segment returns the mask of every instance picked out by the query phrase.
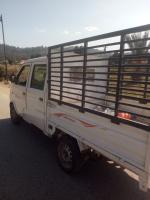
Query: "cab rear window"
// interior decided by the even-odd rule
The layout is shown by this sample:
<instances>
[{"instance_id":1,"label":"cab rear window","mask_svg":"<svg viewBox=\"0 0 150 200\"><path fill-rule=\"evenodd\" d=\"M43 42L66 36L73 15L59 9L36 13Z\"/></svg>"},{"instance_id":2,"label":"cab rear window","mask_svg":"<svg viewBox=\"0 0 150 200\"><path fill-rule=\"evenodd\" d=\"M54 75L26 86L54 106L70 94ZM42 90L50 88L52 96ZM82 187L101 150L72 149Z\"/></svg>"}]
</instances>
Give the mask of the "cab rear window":
<instances>
[{"instance_id":1,"label":"cab rear window","mask_svg":"<svg viewBox=\"0 0 150 200\"><path fill-rule=\"evenodd\" d=\"M44 86L46 74L46 65L44 64L37 64L39 65L34 65L34 67L31 80L30 88L32 88L42 90L44 89Z\"/></svg>"}]
</instances>

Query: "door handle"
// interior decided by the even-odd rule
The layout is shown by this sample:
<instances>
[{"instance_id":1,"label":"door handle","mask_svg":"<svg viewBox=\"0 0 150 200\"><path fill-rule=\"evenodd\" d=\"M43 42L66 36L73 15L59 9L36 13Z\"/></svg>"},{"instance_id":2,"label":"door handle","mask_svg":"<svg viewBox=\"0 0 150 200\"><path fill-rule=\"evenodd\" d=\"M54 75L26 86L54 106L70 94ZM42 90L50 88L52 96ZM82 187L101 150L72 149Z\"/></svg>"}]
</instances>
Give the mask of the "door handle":
<instances>
[{"instance_id":1,"label":"door handle","mask_svg":"<svg viewBox=\"0 0 150 200\"><path fill-rule=\"evenodd\" d=\"M43 101L43 98L41 97L39 97L39 101Z\"/></svg>"},{"instance_id":2,"label":"door handle","mask_svg":"<svg viewBox=\"0 0 150 200\"><path fill-rule=\"evenodd\" d=\"M25 96L27 94L24 92L22 92L22 95Z\"/></svg>"}]
</instances>

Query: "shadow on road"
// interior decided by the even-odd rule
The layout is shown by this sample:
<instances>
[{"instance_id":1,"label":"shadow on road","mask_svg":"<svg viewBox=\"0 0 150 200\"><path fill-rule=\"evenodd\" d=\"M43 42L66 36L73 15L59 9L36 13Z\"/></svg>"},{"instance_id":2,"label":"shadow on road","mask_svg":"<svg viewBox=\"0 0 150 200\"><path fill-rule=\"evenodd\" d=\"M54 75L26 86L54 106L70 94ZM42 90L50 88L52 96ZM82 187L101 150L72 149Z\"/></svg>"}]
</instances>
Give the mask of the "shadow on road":
<instances>
[{"instance_id":1,"label":"shadow on road","mask_svg":"<svg viewBox=\"0 0 150 200\"><path fill-rule=\"evenodd\" d=\"M39 200L91 200L150 200L150 192L145 193L140 191L138 188L138 182L126 174L121 168L117 168L115 164L109 164L106 159L102 159L96 162L89 161L78 174L71 176L67 175L58 167L55 154L55 145L54 141L41 134L41 131L30 125L24 122L18 126L11 125L10 119L2 119L0 122L0 199L7 200L28 200L32 199Z\"/></svg>"}]
</instances>

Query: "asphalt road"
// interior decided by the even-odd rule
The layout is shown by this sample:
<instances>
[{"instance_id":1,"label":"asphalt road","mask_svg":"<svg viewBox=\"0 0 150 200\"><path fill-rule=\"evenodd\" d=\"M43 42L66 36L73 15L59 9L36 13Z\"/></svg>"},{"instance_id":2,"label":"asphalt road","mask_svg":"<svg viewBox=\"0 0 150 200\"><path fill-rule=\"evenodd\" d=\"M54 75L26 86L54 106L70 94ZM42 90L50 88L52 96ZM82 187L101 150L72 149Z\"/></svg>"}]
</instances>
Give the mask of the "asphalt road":
<instances>
[{"instance_id":1,"label":"asphalt road","mask_svg":"<svg viewBox=\"0 0 150 200\"><path fill-rule=\"evenodd\" d=\"M55 152L55 143L40 133L41 132L34 127L24 122L18 126L14 126L11 122L9 116L9 110L8 108L9 100L7 91L2 91L0 86L0 200L150 200L150 191L146 193L140 191L138 187L138 181L136 180L136 176L129 172L126 172L113 163L108 163L106 159L102 159L96 162L92 161L88 162L79 173L73 176L67 175L58 167Z\"/></svg>"}]
</instances>

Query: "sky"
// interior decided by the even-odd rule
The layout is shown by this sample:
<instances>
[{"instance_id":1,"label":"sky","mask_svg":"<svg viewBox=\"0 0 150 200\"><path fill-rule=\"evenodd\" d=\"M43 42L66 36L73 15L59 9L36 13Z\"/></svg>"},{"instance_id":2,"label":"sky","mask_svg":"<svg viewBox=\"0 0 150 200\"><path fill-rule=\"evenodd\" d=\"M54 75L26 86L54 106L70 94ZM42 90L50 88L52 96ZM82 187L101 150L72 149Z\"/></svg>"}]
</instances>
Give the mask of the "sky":
<instances>
[{"instance_id":1,"label":"sky","mask_svg":"<svg viewBox=\"0 0 150 200\"><path fill-rule=\"evenodd\" d=\"M110 32L133 27L150 23L150 0L0 0L0 12L3 16L5 32L6 43L10 45L21 47L49 46L82 38L97 35L104 33ZM1 26L0 28L0 44L2 41Z\"/></svg>"}]
</instances>

